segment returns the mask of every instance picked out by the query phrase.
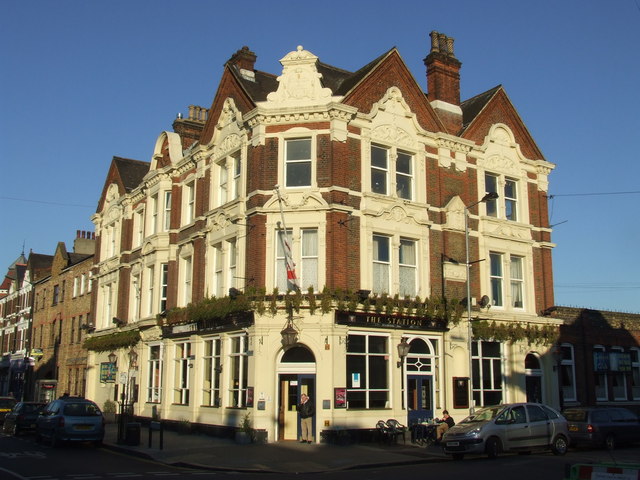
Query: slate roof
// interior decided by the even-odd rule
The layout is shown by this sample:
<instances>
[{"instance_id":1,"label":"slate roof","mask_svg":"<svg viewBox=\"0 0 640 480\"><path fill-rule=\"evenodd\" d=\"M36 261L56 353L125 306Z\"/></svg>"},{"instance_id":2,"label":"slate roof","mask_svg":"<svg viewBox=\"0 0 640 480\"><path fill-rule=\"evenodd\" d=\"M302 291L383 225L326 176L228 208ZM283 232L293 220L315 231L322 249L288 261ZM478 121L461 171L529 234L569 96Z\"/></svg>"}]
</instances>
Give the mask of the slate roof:
<instances>
[{"instance_id":1,"label":"slate roof","mask_svg":"<svg viewBox=\"0 0 640 480\"><path fill-rule=\"evenodd\" d=\"M136 188L142 181L144 177L149 171L150 163L146 162L118 157L114 157L113 160L114 164L118 171L124 186L127 193Z\"/></svg>"},{"instance_id":2,"label":"slate roof","mask_svg":"<svg viewBox=\"0 0 640 480\"><path fill-rule=\"evenodd\" d=\"M477 116L489 102L496 92L502 88L502 84L462 102L460 104L463 114L463 127L460 135L464 132L469 125Z\"/></svg>"}]
</instances>

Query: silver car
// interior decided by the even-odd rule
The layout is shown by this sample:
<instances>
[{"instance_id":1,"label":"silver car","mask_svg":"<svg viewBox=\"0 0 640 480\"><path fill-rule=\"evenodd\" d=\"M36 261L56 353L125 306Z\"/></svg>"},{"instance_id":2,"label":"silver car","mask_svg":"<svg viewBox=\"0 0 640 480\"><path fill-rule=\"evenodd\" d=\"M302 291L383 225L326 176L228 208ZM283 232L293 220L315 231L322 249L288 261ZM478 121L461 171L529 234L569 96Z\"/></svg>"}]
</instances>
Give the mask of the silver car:
<instances>
[{"instance_id":1,"label":"silver car","mask_svg":"<svg viewBox=\"0 0 640 480\"><path fill-rule=\"evenodd\" d=\"M63 397L59 399L52 401L40 412L36 422L35 430L37 442L48 439L52 446L56 446L63 442L82 442L89 441L101 446L105 432L105 422L101 410L94 402L80 397Z\"/></svg>"},{"instance_id":2,"label":"silver car","mask_svg":"<svg viewBox=\"0 0 640 480\"><path fill-rule=\"evenodd\" d=\"M568 428L566 419L557 411L545 405L534 403L516 403L482 408L449 429L443 436L442 442L445 453L451 454L454 459L462 459L465 454L479 454L486 453L490 458L494 458L502 452L527 452L540 449L550 449L555 455L565 455L568 445Z\"/></svg>"}]
</instances>

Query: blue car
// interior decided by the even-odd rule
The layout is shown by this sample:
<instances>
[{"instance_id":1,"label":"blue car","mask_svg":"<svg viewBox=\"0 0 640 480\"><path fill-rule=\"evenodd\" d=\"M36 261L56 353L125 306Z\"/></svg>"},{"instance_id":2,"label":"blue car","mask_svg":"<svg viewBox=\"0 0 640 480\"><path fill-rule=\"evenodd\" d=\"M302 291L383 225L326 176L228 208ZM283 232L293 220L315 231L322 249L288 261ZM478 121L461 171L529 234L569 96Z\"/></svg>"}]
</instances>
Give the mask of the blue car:
<instances>
[{"instance_id":1,"label":"blue car","mask_svg":"<svg viewBox=\"0 0 640 480\"><path fill-rule=\"evenodd\" d=\"M63 397L49 403L40 413L36 421L35 435L37 441L48 440L52 446L56 446L63 442L92 442L97 445L101 445L105 434L105 423L103 415L99 407L92 401L79 397Z\"/></svg>"}]
</instances>

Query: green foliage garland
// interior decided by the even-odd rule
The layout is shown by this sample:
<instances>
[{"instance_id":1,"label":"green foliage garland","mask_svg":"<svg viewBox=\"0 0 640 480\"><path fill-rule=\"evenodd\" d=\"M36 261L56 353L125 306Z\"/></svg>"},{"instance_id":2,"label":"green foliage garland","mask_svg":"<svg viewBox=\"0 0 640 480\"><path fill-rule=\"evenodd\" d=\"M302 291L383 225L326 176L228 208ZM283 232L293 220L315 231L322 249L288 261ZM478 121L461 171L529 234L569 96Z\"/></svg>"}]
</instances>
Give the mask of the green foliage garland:
<instances>
[{"instance_id":1,"label":"green foliage garland","mask_svg":"<svg viewBox=\"0 0 640 480\"><path fill-rule=\"evenodd\" d=\"M482 340L508 341L513 343L527 339L528 344L551 345L555 343L559 335L559 330L556 326L546 325L541 326L529 325L524 326L519 323L499 323L483 320L472 323L474 338Z\"/></svg>"},{"instance_id":2,"label":"green foliage garland","mask_svg":"<svg viewBox=\"0 0 640 480\"><path fill-rule=\"evenodd\" d=\"M99 352L112 351L133 346L137 344L140 340L140 332L137 330L128 330L130 331L118 332L106 335L91 337L86 339L83 345L87 350Z\"/></svg>"}]
</instances>

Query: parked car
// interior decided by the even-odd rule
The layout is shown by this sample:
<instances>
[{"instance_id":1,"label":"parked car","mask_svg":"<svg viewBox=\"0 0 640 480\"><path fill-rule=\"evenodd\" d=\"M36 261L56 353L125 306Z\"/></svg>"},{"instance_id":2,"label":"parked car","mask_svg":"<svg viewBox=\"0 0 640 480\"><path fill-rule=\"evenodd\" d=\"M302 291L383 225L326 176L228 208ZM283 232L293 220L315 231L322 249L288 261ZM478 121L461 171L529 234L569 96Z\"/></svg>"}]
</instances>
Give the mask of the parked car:
<instances>
[{"instance_id":1,"label":"parked car","mask_svg":"<svg viewBox=\"0 0 640 480\"><path fill-rule=\"evenodd\" d=\"M0 424L4 423L5 416L10 412L17 402L14 397L8 396L2 396L0 399Z\"/></svg>"},{"instance_id":2,"label":"parked car","mask_svg":"<svg viewBox=\"0 0 640 480\"><path fill-rule=\"evenodd\" d=\"M91 441L98 445L102 443L105 432L105 423L103 415L99 407L92 401L79 397L62 397L49 403L48 403L40 413L36 421L35 433L37 442L47 439L53 447L63 442Z\"/></svg>"},{"instance_id":3,"label":"parked car","mask_svg":"<svg viewBox=\"0 0 640 480\"><path fill-rule=\"evenodd\" d=\"M527 452L540 449L550 449L555 455L562 455L566 453L568 445L568 429L566 419L557 411L545 405L534 403L515 403L482 408L449 429L442 438L443 449L455 459L462 459L467 453L486 454L492 459L502 452Z\"/></svg>"},{"instance_id":4,"label":"parked car","mask_svg":"<svg viewBox=\"0 0 640 480\"><path fill-rule=\"evenodd\" d=\"M6 434L17 436L24 431L35 429L35 423L39 413L45 405L45 403L37 402L18 402L6 416L4 420L3 431Z\"/></svg>"},{"instance_id":5,"label":"parked car","mask_svg":"<svg viewBox=\"0 0 640 480\"><path fill-rule=\"evenodd\" d=\"M640 418L629 410L621 407L575 407L566 409L563 413L568 422L570 445L583 445L601 447L605 447L610 450L615 448L617 444L636 442L640 441Z\"/></svg>"}]
</instances>

